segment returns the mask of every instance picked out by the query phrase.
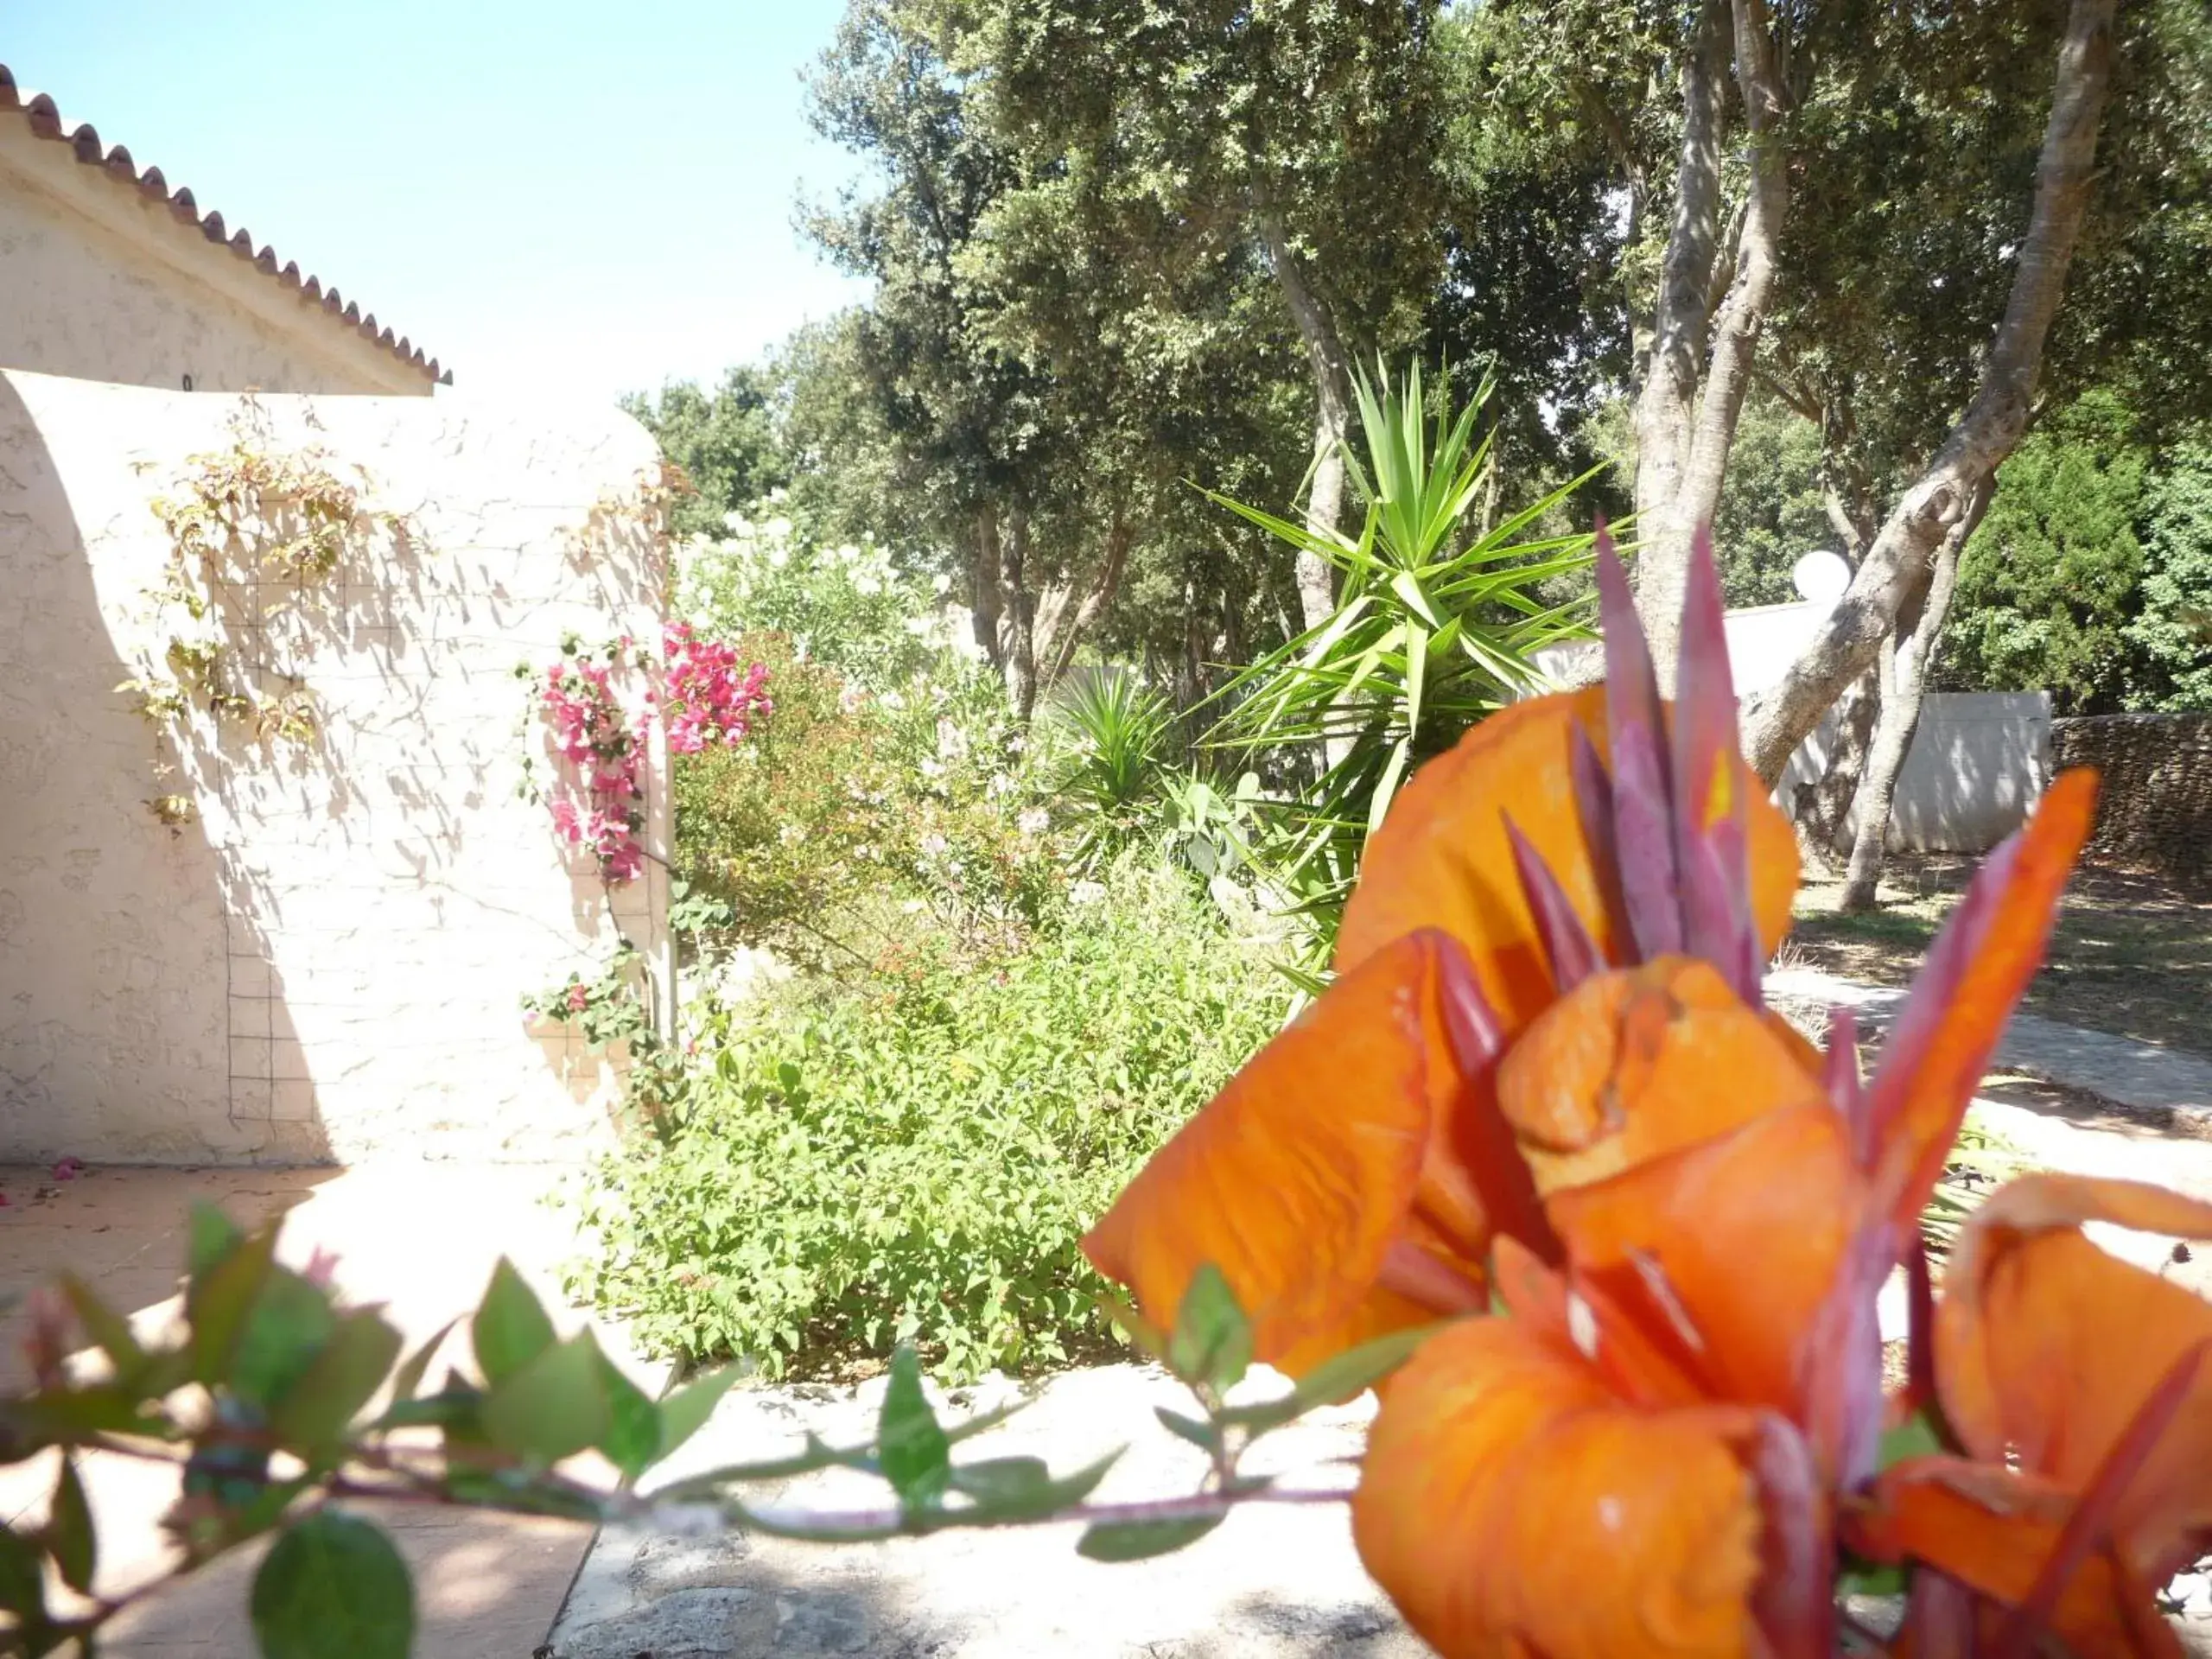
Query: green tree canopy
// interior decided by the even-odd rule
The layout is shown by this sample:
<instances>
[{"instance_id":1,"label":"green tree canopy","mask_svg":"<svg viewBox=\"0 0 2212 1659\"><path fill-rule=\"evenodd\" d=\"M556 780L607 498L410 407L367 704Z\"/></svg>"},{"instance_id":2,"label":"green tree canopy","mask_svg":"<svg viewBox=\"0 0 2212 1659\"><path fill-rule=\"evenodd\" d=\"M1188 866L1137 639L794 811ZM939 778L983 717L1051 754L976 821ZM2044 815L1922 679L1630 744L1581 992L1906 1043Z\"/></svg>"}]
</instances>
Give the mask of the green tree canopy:
<instances>
[{"instance_id":1,"label":"green tree canopy","mask_svg":"<svg viewBox=\"0 0 2212 1659\"><path fill-rule=\"evenodd\" d=\"M1941 671L1944 682L1960 690L2050 690L2059 714L2114 713L2130 705L2141 689L2142 672L2128 629L2144 573L2144 556L2136 529L2144 505L2147 454L2134 438L2133 420L2115 397L2098 393L2032 434L2002 467L1987 513L1962 553L1953 620Z\"/></svg>"},{"instance_id":2,"label":"green tree canopy","mask_svg":"<svg viewBox=\"0 0 2212 1659\"><path fill-rule=\"evenodd\" d=\"M620 405L652 431L667 458L683 468L697 494L680 499L671 512L672 529L683 535L718 531L725 515L740 510L788 482L791 473L778 430L777 378L772 369L747 365L729 368L711 394L692 382L671 382L656 397L637 392L622 397Z\"/></svg>"}]
</instances>

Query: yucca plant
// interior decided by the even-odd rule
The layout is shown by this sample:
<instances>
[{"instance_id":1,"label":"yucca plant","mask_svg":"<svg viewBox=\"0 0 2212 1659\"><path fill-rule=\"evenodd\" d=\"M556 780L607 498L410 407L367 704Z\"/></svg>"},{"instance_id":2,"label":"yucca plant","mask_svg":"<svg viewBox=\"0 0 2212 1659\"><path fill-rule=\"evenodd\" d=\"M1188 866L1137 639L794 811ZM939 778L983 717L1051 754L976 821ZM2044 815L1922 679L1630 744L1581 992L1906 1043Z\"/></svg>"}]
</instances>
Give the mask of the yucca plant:
<instances>
[{"instance_id":1,"label":"yucca plant","mask_svg":"<svg viewBox=\"0 0 2212 1659\"><path fill-rule=\"evenodd\" d=\"M1318 750L1323 757L1319 779L1285 810L1274 873L1313 920L1316 957L1326 955L1367 835L1381 823L1408 769L1499 707L1541 687L1533 653L1558 641L1588 637L1588 601L1547 602L1539 584L1585 565L1592 555L1589 534L1522 539L1529 529L1597 473L1594 468L1491 526L1470 525L1470 512L1489 482L1492 437L1475 432L1494 386L1488 376L1456 414L1446 403L1430 423L1418 364L1400 380L1358 378L1361 443L1346 447L1347 472L1365 509L1357 537L1313 530L1211 491L1208 496L1297 550L1319 556L1339 572L1338 601L1332 616L1241 671L1216 696L1230 709L1209 741L1249 752Z\"/></svg>"},{"instance_id":2,"label":"yucca plant","mask_svg":"<svg viewBox=\"0 0 2212 1659\"><path fill-rule=\"evenodd\" d=\"M1173 727L1173 708L1165 696L1144 687L1134 671L1119 667L1076 671L1053 694L1045 710L1047 721L1071 741L1056 779L1057 794L1082 815L1076 862L1087 868L1136 828L1159 798L1166 773Z\"/></svg>"}]
</instances>

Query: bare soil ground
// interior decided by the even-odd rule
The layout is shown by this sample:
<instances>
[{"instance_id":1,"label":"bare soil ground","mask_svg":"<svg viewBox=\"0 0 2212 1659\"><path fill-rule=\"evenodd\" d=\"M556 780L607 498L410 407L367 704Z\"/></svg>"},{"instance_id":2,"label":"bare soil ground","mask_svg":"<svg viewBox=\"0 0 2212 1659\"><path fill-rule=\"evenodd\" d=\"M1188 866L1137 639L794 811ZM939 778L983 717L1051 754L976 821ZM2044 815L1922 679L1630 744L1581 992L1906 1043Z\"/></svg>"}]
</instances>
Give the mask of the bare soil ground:
<instances>
[{"instance_id":1,"label":"bare soil ground","mask_svg":"<svg viewBox=\"0 0 2212 1659\"><path fill-rule=\"evenodd\" d=\"M2078 872L2066 898L2048 963L2028 992L2024 1007L2050 1020L2212 1055L2212 893L2188 891L2158 874L2088 867ZM1910 982L1936 931L1963 892L1977 861L1954 855L1892 856L1881 890L1882 909L1853 916L1838 910L1840 881L1808 868L1787 953L1811 966L1868 983L1900 987Z\"/></svg>"}]
</instances>

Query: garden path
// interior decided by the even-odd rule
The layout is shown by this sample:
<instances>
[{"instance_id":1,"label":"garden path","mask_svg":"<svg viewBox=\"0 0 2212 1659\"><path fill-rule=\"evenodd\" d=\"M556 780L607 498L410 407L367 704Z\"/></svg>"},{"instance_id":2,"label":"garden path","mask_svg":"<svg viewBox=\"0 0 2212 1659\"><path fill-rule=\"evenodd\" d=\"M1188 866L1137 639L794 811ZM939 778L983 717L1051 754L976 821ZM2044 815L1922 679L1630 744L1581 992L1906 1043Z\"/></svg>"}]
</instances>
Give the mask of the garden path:
<instances>
[{"instance_id":1,"label":"garden path","mask_svg":"<svg viewBox=\"0 0 2212 1659\"><path fill-rule=\"evenodd\" d=\"M552 1640L556 1659L716 1659L852 1655L880 1659L928 1655L973 1659L1035 1659L1036 1655L1146 1656L1149 1659L1413 1659L1426 1653L1359 1567L1343 1504L1250 1505L1186 1550L1143 1562L1105 1565L1078 1556L1072 1526L963 1533L832 1548L753 1535L698 1536L644 1524L607 1528L579 1579ZM1194 1490L1204 1464L1199 1453L1166 1435L1152 1415L1154 1406L1190 1408L1187 1394L1156 1368L1117 1363L1053 1377L1025 1411L963 1448L963 1457L1034 1454L1064 1471L1124 1444L1129 1448L1095 1494L1100 1501L1161 1497ZM803 1429L839 1444L868 1440L881 1396L881 1380L856 1389L802 1385L740 1389L726 1398L709 1423L649 1485L726 1463L787 1456ZM1315 1414L1255 1447L1247 1468L1285 1473L1288 1486L1342 1488L1372 1407L1364 1402ZM830 1471L753 1493L754 1502L818 1510L880 1506L881 1485L848 1471ZM941 1402L954 1422L1007 1396L1009 1385L991 1382Z\"/></svg>"},{"instance_id":2,"label":"garden path","mask_svg":"<svg viewBox=\"0 0 2212 1659\"><path fill-rule=\"evenodd\" d=\"M582 1317L562 1310L556 1268L575 1248L568 1224L542 1201L563 1166L459 1165L392 1160L343 1169L94 1169L68 1183L55 1182L46 1169L0 1168L0 1304L24 1296L66 1270L76 1273L149 1336L175 1316L190 1204L212 1201L244 1225L286 1212L279 1258L298 1268L319 1248L337 1256L338 1281L354 1303L383 1302L411 1351L478 1301L499 1255L509 1255L565 1329ZM414 1571L419 1617L416 1652L425 1659L525 1659L543 1644L591 1539L582 1523L388 1504L378 1515ZM138 1659L249 1659L257 1651L246 1615L250 1582L261 1551L245 1549L127 1611L109 1627L99 1651ZM102 1549L98 1587L112 1595L156 1575L168 1554L158 1522L178 1493L173 1468L95 1454L83 1466ZM50 1458L0 1469L0 1522L42 1509L55 1479ZM0 1317L0 1389L27 1386L20 1300ZM600 1325L601 1344L651 1391L663 1385L666 1368L636 1358L616 1330ZM467 1364L465 1339L450 1338L439 1360Z\"/></svg>"},{"instance_id":3,"label":"garden path","mask_svg":"<svg viewBox=\"0 0 2212 1659\"><path fill-rule=\"evenodd\" d=\"M2194 1116L2212 1126L2212 1061L2201 1055L2018 1012L2011 1020L1995 1058L1998 1066L2035 1073L2060 1084L2088 1090L2120 1105L2151 1112ZM1770 974L1765 983L1770 998L1851 1006L1878 1029L1885 1028L1906 995L1902 989L1867 985L1811 968L1789 968Z\"/></svg>"}]
</instances>

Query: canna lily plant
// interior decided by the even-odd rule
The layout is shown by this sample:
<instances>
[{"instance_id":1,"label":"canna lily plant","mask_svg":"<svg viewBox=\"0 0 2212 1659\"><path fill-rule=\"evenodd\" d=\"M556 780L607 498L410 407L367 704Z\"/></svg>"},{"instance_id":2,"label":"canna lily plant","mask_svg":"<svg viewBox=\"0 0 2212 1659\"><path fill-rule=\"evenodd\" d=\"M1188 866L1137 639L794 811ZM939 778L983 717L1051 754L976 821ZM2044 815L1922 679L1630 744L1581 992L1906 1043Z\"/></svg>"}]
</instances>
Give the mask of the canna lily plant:
<instances>
[{"instance_id":1,"label":"canna lily plant","mask_svg":"<svg viewBox=\"0 0 2212 1659\"><path fill-rule=\"evenodd\" d=\"M1373 836L1337 944L1334 982L1142 1169L1084 1241L1092 1263L1132 1292L1142 1320L1173 1325L1186 1296L1224 1282L1246 1315L1255 1356L1299 1377L1388 1332L1428 1332L1382 1389L1352 1508L1359 1554L1414 1628L1444 1656L1520 1656L2179 1653L2152 1592L2212 1540L2212 1306L2087 1241L2085 1220L2212 1236L2212 1208L2133 1183L2031 1176L2000 1190L1962 1227L1936 1302L1919 1223L1999 1033L2041 957L2062 889L2093 820L2094 776L2060 776L2023 830L1991 856L1936 945L1869 1077L1842 1010L1821 1052L1762 1005L1762 969L1786 929L1798 873L1791 830L1740 758L1711 548L1698 547L1674 698L1662 702L1619 560L1600 534L1599 568L1607 681L1504 709L1412 777ZM1903 1629L1881 1637L1841 1611L1845 1575L1886 1568L1909 1578ZM1900 1268L1913 1285L1909 1384L1885 1395L1876 1295Z\"/></svg>"}]
</instances>

